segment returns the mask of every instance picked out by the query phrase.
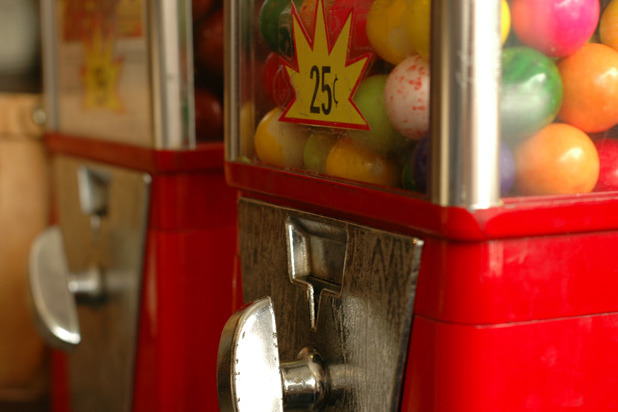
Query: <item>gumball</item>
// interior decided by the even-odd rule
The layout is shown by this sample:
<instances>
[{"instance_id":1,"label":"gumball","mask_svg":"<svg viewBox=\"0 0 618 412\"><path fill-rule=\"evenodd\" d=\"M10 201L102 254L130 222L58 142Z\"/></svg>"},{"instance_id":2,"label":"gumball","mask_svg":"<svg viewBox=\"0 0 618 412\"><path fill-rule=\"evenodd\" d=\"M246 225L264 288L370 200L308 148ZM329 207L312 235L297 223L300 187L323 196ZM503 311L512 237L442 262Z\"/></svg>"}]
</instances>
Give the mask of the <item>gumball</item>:
<instances>
[{"instance_id":1,"label":"gumball","mask_svg":"<svg viewBox=\"0 0 618 412\"><path fill-rule=\"evenodd\" d=\"M260 10L258 18L258 24L260 35L270 50L283 56L289 56L293 55L294 47L292 35L292 15L291 17L292 4L292 0L265 0ZM302 0L294 0L295 5L298 7Z\"/></svg>"},{"instance_id":2,"label":"gumball","mask_svg":"<svg viewBox=\"0 0 618 412\"><path fill-rule=\"evenodd\" d=\"M500 192L502 196L506 195L510 192L514 185L515 179L515 160L513 154L511 150L507 145L503 143L500 147L499 161L500 167Z\"/></svg>"},{"instance_id":3,"label":"gumball","mask_svg":"<svg viewBox=\"0 0 618 412\"><path fill-rule=\"evenodd\" d=\"M608 46L595 43L590 43L585 45L573 55L563 59L558 64L558 68L562 77L564 91L562 106L558 115L560 119L581 129L586 132L594 133L607 130L618 123L618 52Z\"/></svg>"},{"instance_id":4,"label":"gumball","mask_svg":"<svg viewBox=\"0 0 618 412\"><path fill-rule=\"evenodd\" d=\"M192 0L192 19L195 23L205 17L212 8L214 1L212 0Z\"/></svg>"},{"instance_id":5,"label":"gumball","mask_svg":"<svg viewBox=\"0 0 618 412\"><path fill-rule=\"evenodd\" d=\"M264 163L280 167L291 168L303 168L303 153L306 142L308 138L308 134L304 128L295 124L279 121L283 111L279 108L275 108L266 114L259 123L255 133L254 140L255 152L258 158Z\"/></svg>"},{"instance_id":6,"label":"gumball","mask_svg":"<svg viewBox=\"0 0 618 412\"><path fill-rule=\"evenodd\" d=\"M199 65L211 72L219 75L223 75L224 54L224 34L223 9L219 9L204 20L199 27L196 36L196 59Z\"/></svg>"},{"instance_id":7,"label":"gumball","mask_svg":"<svg viewBox=\"0 0 618 412\"><path fill-rule=\"evenodd\" d=\"M247 161L254 156L254 141L255 121L256 117L255 110L255 105L253 101L247 101L240 107L239 136L239 156Z\"/></svg>"},{"instance_id":8,"label":"gumball","mask_svg":"<svg viewBox=\"0 0 618 412\"><path fill-rule=\"evenodd\" d=\"M413 49L427 60L430 56L430 46L431 26L430 22L431 18L431 0L409 0L404 14L405 28Z\"/></svg>"},{"instance_id":9,"label":"gumball","mask_svg":"<svg viewBox=\"0 0 618 412\"><path fill-rule=\"evenodd\" d=\"M613 191L618 190L618 140L610 138L600 138L602 139L595 140L594 143L598 153L600 165L599 176L594 191Z\"/></svg>"},{"instance_id":10,"label":"gumball","mask_svg":"<svg viewBox=\"0 0 618 412\"><path fill-rule=\"evenodd\" d=\"M198 141L217 140L223 140L223 110L222 103L218 96L208 90L202 89L195 89L194 94L195 120L195 126L196 138Z\"/></svg>"},{"instance_id":11,"label":"gumball","mask_svg":"<svg viewBox=\"0 0 618 412\"><path fill-rule=\"evenodd\" d=\"M599 29L600 41L604 44L618 50L618 0L612 0L607 6L603 12L599 24Z\"/></svg>"},{"instance_id":12,"label":"gumball","mask_svg":"<svg viewBox=\"0 0 618 412\"><path fill-rule=\"evenodd\" d=\"M304 168L309 171L320 173L325 173L326 169L326 160L331 149L336 142L337 138L331 134L323 131L314 131L309 137L306 143L303 153Z\"/></svg>"},{"instance_id":13,"label":"gumball","mask_svg":"<svg viewBox=\"0 0 618 412\"><path fill-rule=\"evenodd\" d=\"M417 191L416 183L415 183L412 170L412 162L413 161L409 160L404 162L402 170L402 188L408 190L413 191Z\"/></svg>"},{"instance_id":14,"label":"gumball","mask_svg":"<svg viewBox=\"0 0 618 412\"><path fill-rule=\"evenodd\" d=\"M397 131L391 123L387 115L384 97L384 89L389 75L373 75L361 82L354 96L354 101L361 113L367 121L371 130L367 131L359 130L349 130L349 136L358 143L363 145L369 149L382 154L387 154L396 152L402 149L408 144L408 140Z\"/></svg>"},{"instance_id":15,"label":"gumball","mask_svg":"<svg viewBox=\"0 0 618 412\"><path fill-rule=\"evenodd\" d=\"M407 56L413 52L413 49L404 28L405 23L403 16L406 6L406 0L375 0L367 16L367 36L375 52L384 60L392 64L397 64L404 60Z\"/></svg>"},{"instance_id":16,"label":"gumball","mask_svg":"<svg viewBox=\"0 0 618 412\"><path fill-rule=\"evenodd\" d=\"M350 14L352 18L351 36L349 46L349 55L354 56L369 48L370 44L366 32L367 16L373 0L324 0L324 8L327 24L327 30L331 43L340 33ZM304 0L301 5L298 13L302 23L309 35L312 36L315 30L316 8L319 0Z\"/></svg>"},{"instance_id":17,"label":"gumball","mask_svg":"<svg viewBox=\"0 0 618 412\"><path fill-rule=\"evenodd\" d=\"M332 148L327 158L325 170L327 175L331 176L373 184L393 187L399 184L400 171L397 165L389 158L385 156L377 154L357 144L351 139L344 137L338 140Z\"/></svg>"},{"instance_id":18,"label":"gumball","mask_svg":"<svg viewBox=\"0 0 618 412\"><path fill-rule=\"evenodd\" d=\"M430 154L431 143L430 136L425 136L417 145L414 150L411 162L412 166L412 173L417 190L422 193L426 193L429 186L430 166L431 152Z\"/></svg>"},{"instance_id":19,"label":"gumball","mask_svg":"<svg viewBox=\"0 0 618 412\"><path fill-rule=\"evenodd\" d=\"M517 36L523 43L540 51L549 56L561 57L571 55L586 43L596 29L600 11L599 0L512 0L511 5L511 16L513 28Z\"/></svg>"},{"instance_id":20,"label":"gumball","mask_svg":"<svg viewBox=\"0 0 618 412\"><path fill-rule=\"evenodd\" d=\"M268 55L264 64L263 73L263 83L264 89L270 100L278 106L283 108L288 106L294 96L294 90L290 82L283 63L282 62L280 56L273 52Z\"/></svg>"},{"instance_id":21,"label":"gumball","mask_svg":"<svg viewBox=\"0 0 618 412\"><path fill-rule=\"evenodd\" d=\"M506 0L501 0L501 40L502 44L504 44L510 32L511 24L511 15L509 6Z\"/></svg>"},{"instance_id":22,"label":"gumball","mask_svg":"<svg viewBox=\"0 0 618 412\"><path fill-rule=\"evenodd\" d=\"M546 127L516 148L515 153L515 183L517 191L523 195L548 195L586 193L591 191L595 186L599 173L599 157L592 141L584 132L568 124L554 123Z\"/></svg>"},{"instance_id":23,"label":"gumball","mask_svg":"<svg viewBox=\"0 0 618 412\"><path fill-rule=\"evenodd\" d=\"M406 137L417 140L422 138L429 131L429 101L430 71L429 62L416 53L404 60L392 70L386 82L384 95L387 115L395 128Z\"/></svg>"},{"instance_id":24,"label":"gumball","mask_svg":"<svg viewBox=\"0 0 618 412\"><path fill-rule=\"evenodd\" d=\"M530 136L552 122L560 109L562 101L563 89L561 78L558 69L552 60L536 50L526 47L504 48L502 56L502 78L500 108L501 120L501 134L503 139L514 140Z\"/></svg>"}]
</instances>

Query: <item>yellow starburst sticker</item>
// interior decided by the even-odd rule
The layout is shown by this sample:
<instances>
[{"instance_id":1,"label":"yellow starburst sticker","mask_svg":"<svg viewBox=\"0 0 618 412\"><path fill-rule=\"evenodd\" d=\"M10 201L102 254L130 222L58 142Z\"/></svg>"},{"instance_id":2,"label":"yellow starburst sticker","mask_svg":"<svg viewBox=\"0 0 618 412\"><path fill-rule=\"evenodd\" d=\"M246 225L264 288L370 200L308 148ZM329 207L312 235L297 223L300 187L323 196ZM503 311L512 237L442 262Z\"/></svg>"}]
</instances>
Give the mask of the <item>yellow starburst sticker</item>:
<instances>
[{"instance_id":1,"label":"yellow starburst sticker","mask_svg":"<svg viewBox=\"0 0 618 412\"><path fill-rule=\"evenodd\" d=\"M319 0L316 11L314 39L310 39L300 21L297 11L293 7L293 35L295 47L296 67L286 64L286 70L296 96L283 113L280 120L289 122L320 126L369 130L368 124L354 103L352 98L369 60L369 55L363 55L351 61L348 60L348 46L350 38L352 13L348 15L346 22L331 47L326 30L326 17L324 11L323 1Z\"/></svg>"},{"instance_id":2,"label":"yellow starburst sticker","mask_svg":"<svg viewBox=\"0 0 618 412\"><path fill-rule=\"evenodd\" d=\"M84 103L87 108L96 108L107 109L115 111L123 111L123 106L117 92L117 88L120 69L122 65L122 59L114 57L114 39L112 35L104 36L100 28L94 30L91 39L84 41L85 61L81 74L85 93Z\"/></svg>"}]
</instances>

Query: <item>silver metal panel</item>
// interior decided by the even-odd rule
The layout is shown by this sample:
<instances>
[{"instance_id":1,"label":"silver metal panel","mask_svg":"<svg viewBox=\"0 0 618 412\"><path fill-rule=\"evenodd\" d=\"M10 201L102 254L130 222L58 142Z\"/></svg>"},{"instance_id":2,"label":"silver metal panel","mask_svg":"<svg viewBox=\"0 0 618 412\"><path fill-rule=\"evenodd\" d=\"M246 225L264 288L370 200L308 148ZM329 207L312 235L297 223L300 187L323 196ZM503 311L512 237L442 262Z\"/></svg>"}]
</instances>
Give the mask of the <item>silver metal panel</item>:
<instances>
[{"instance_id":1,"label":"silver metal panel","mask_svg":"<svg viewBox=\"0 0 618 412\"><path fill-rule=\"evenodd\" d=\"M396 411L398 407L404 366L407 356L412 318L412 312L419 267L422 240L416 239L250 200L240 199L239 204L239 241L241 255L244 299L249 302L265 296L271 296L276 317L279 357L282 362L294 360L301 349L308 346L314 348L322 357L329 383L325 400L320 405L320 411L355 412ZM306 283L293 283L289 276L306 266L327 269L312 271L313 275L329 283L336 293L321 293L318 305L315 328L312 328L310 300ZM327 248L318 247L318 256L307 257L312 260L305 265L298 263L299 254L288 250L289 223L301 224L306 239L325 237ZM343 274L338 278L329 272L339 265L338 259L342 259ZM337 250L334 254L327 253L326 249Z\"/></svg>"},{"instance_id":2,"label":"silver metal panel","mask_svg":"<svg viewBox=\"0 0 618 412\"><path fill-rule=\"evenodd\" d=\"M145 236L149 198L149 175L94 163L85 163L81 160L67 157L57 157L53 164L54 187L57 198L59 221L63 236L70 273L84 273L94 265L102 269L103 292L96 298L79 299L78 312L82 341L69 356L70 392L72 411L76 412L131 411L141 283L143 268ZM106 207L97 224L93 226L91 216L82 212L79 198L78 171L84 167L109 175Z\"/></svg>"}]
</instances>

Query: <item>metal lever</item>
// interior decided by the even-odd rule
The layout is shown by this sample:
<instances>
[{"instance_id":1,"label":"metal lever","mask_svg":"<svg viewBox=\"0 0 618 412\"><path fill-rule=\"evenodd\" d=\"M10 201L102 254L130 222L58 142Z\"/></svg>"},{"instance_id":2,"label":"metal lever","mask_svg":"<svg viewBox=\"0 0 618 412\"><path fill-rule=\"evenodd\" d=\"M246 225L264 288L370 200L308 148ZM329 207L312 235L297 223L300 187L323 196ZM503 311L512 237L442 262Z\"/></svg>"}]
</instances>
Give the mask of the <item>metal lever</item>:
<instances>
[{"instance_id":1,"label":"metal lever","mask_svg":"<svg viewBox=\"0 0 618 412\"><path fill-rule=\"evenodd\" d=\"M278 412L296 410L312 410L322 402L326 395L327 382L321 357L313 348L306 347L301 350L296 361L280 363L278 349L278 342L273 304L270 297L265 297L250 304L230 318L223 329L218 356L217 375L220 412Z\"/></svg>"},{"instance_id":2,"label":"metal lever","mask_svg":"<svg viewBox=\"0 0 618 412\"><path fill-rule=\"evenodd\" d=\"M75 297L80 297L90 299L98 299L103 294L101 270L97 267L92 267L83 272L70 274L68 266L61 230L58 226L52 226L43 232L35 239L30 252L29 272L30 288L37 326L42 336L52 345L68 351L80 343L81 337Z\"/></svg>"}]
</instances>

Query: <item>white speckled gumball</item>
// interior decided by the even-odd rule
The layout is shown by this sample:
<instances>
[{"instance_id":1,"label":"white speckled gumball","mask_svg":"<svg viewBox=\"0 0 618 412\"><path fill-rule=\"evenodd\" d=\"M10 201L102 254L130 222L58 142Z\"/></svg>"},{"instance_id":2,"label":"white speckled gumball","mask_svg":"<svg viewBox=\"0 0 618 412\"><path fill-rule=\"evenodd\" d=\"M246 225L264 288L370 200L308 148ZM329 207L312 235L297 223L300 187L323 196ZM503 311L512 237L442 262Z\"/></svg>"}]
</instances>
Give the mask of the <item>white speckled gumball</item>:
<instances>
[{"instance_id":1,"label":"white speckled gumball","mask_svg":"<svg viewBox=\"0 0 618 412\"><path fill-rule=\"evenodd\" d=\"M385 86L385 104L388 117L395 128L403 135L411 139L419 140L427 134L429 129L430 67L428 61L416 54L407 58L397 65L390 74Z\"/></svg>"}]
</instances>

